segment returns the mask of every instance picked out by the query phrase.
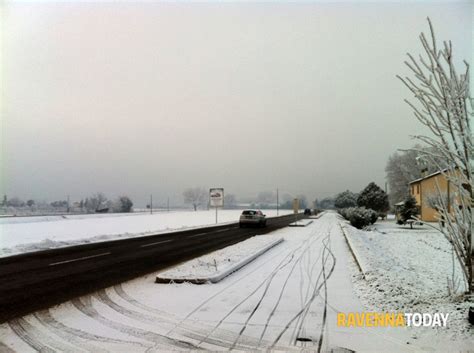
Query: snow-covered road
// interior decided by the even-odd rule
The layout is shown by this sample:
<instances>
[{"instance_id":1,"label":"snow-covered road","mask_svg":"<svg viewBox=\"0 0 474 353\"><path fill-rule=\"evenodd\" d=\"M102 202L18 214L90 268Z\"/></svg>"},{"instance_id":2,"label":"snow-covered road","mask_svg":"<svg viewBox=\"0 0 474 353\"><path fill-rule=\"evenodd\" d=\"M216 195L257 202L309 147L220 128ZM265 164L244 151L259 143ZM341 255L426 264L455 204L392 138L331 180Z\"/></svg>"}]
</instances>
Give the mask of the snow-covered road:
<instances>
[{"instance_id":1,"label":"snow-covered road","mask_svg":"<svg viewBox=\"0 0 474 353\"><path fill-rule=\"evenodd\" d=\"M110 351L144 352L197 349L216 350L264 350L270 348L285 351L305 349L326 352L338 347L355 351L392 352L426 350L434 347L422 347L409 340L410 334L407 328L341 328L336 326L336 313L362 312L365 310L353 292L351 276L357 271L341 232L340 221L336 214L326 213L307 227L282 229L263 236L268 237L284 237L284 243L270 250L243 268L216 284L197 285L187 284L154 284L155 274L142 277L9 322L0 326L0 350L12 349L21 352L40 350L105 352Z\"/></svg>"}]
</instances>

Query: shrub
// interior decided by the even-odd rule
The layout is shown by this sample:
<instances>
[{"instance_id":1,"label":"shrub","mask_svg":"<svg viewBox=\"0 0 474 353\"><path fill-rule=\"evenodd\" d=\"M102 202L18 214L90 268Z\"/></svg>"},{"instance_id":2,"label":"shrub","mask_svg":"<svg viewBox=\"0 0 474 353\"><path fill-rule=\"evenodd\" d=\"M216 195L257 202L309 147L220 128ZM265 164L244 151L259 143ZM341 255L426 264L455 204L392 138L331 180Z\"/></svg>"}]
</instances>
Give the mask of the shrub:
<instances>
[{"instance_id":1,"label":"shrub","mask_svg":"<svg viewBox=\"0 0 474 353\"><path fill-rule=\"evenodd\" d=\"M373 210L371 209L366 210L369 212L370 219L370 223L373 224L376 222L379 216L379 214Z\"/></svg>"},{"instance_id":2,"label":"shrub","mask_svg":"<svg viewBox=\"0 0 474 353\"><path fill-rule=\"evenodd\" d=\"M353 207L357 206L357 199L358 195L349 191L350 190L347 190L343 192L338 194L335 198L334 202L334 206L337 208L346 208Z\"/></svg>"},{"instance_id":3,"label":"shrub","mask_svg":"<svg viewBox=\"0 0 474 353\"><path fill-rule=\"evenodd\" d=\"M347 220L349 220L349 215L348 217L349 212L349 208L341 208L343 209L338 209L338 213L344 218Z\"/></svg>"},{"instance_id":4,"label":"shrub","mask_svg":"<svg viewBox=\"0 0 474 353\"><path fill-rule=\"evenodd\" d=\"M366 209L365 207L350 207L352 208L347 208L339 210L339 214L349 221L351 225L359 229L361 229L373 223L378 219L376 211Z\"/></svg>"}]
</instances>

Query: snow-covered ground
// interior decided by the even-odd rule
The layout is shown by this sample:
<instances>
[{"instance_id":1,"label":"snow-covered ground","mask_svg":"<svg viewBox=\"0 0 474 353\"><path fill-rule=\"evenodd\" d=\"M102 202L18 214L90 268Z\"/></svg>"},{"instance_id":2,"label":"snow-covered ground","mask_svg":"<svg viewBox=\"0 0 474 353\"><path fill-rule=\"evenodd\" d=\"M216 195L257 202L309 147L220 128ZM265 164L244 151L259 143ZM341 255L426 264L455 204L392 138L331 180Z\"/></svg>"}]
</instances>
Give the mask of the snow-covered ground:
<instances>
[{"instance_id":1,"label":"snow-covered ground","mask_svg":"<svg viewBox=\"0 0 474 353\"><path fill-rule=\"evenodd\" d=\"M121 214L54 216L0 218L0 256L5 256L13 254L70 245L114 239L118 238L138 236L160 232L215 224L215 210L202 211L181 211L146 214L141 213ZM218 222L222 223L238 221L241 210L218 210ZM276 210L263 210L268 217L276 216ZM291 210L279 210L280 215L291 213Z\"/></svg>"},{"instance_id":2,"label":"snow-covered ground","mask_svg":"<svg viewBox=\"0 0 474 353\"><path fill-rule=\"evenodd\" d=\"M336 316L338 312L363 312L373 304L358 300L353 287L352 278L357 272L340 227L341 221L335 213L327 213L306 227L285 228L260 237L284 237L284 243L271 249L249 264L216 284L195 285L187 283L155 284L155 273L133 280L0 325L0 350L26 352L41 350L106 352L111 351L144 352L198 349L221 351L232 349L249 350L265 350L272 347L281 351L317 351L320 341L322 353L340 347L359 352L411 352L430 351L451 352L472 350L472 336L464 336L453 339L447 331L418 328L399 327L393 328L372 327L346 328L337 326ZM395 247L382 257L386 258L399 249ZM399 286L404 286L403 278L392 277L400 281ZM425 275L420 272L420 280L426 281ZM387 246L390 250L390 240L387 236ZM380 297L374 297L375 304ZM418 339L422 335L428 339Z\"/></svg>"},{"instance_id":3,"label":"snow-covered ground","mask_svg":"<svg viewBox=\"0 0 474 353\"><path fill-rule=\"evenodd\" d=\"M466 319L468 308L474 304L466 300L462 295L465 289L460 266L457 261L453 261L453 255L451 246L441 233L426 225L422 226L415 226L413 230L408 226L400 226L391 221L379 221L369 231L357 230L346 223L345 228L352 244L366 275L365 280L356 273L353 278L356 290L363 303L369 310L380 311L443 313L449 313L449 324L448 328L424 329L413 330L413 338L428 343L433 340L433 331L448 341L465 340L470 340L472 344L470 348L474 350L474 329ZM451 283L454 274L454 282L458 283L457 293L452 296L448 290L448 279Z\"/></svg>"}]
</instances>

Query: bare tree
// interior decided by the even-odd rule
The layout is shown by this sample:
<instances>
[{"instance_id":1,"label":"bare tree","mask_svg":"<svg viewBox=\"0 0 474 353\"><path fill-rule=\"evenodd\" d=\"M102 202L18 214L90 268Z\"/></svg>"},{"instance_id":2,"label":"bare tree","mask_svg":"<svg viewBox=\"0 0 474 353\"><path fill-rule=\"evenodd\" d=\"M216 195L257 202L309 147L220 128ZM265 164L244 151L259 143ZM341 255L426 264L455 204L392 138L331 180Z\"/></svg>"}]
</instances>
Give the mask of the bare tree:
<instances>
[{"instance_id":1,"label":"bare tree","mask_svg":"<svg viewBox=\"0 0 474 353\"><path fill-rule=\"evenodd\" d=\"M84 206L88 212L96 212L101 209L107 206L107 202L108 200L106 196L102 193L99 192L86 199Z\"/></svg>"},{"instance_id":2,"label":"bare tree","mask_svg":"<svg viewBox=\"0 0 474 353\"><path fill-rule=\"evenodd\" d=\"M196 211L198 207L206 204L207 202L208 194L205 188L195 187L193 188L188 188L183 192L184 202L193 206L194 210L195 211Z\"/></svg>"},{"instance_id":3,"label":"bare tree","mask_svg":"<svg viewBox=\"0 0 474 353\"><path fill-rule=\"evenodd\" d=\"M423 149L431 153L432 148L423 147L419 144L413 147L413 149L397 151L389 157L385 170L389 188L389 200L391 205L404 201L410 195L409 190L409 184L410 182L423 176L423 171L427 173L432 173L438 171L440 165L446 168L447 166L445 160L437 160L435 164L425 160L420 160L420 154L418 150Z\"/></svg>"},{"instance_id":4,"label":"bare tree","mask_svg":"<svg viewBox=\"0 0 474 353\"><path fill-rule=\"evenodd\" d=\"M19 198L17 197L13 197L7 201L7 206L14 207L23 207L25 206L25 202Z\"/></svg>"},{"instance_id":5,"label":"bare tree","mask_svg":"<svg viewBox=\"0 0 474 353\"><path fill-rule=\"evenodd\" d=\"M409 58L405 63L414 75L414 78L397 76L413 94L418 102L418 106L405 99L413 110L415 117L431 131L431 136L421 135L414 137L431 147L429 151L421 149L417 151L429 162L435 163L453 187L455 196L453 212L449 213L449 208L438 187L439 200L438 205L438 211L441 219L445 221L447 227L440 227L440 230L453 246L456 255L461 265L469 293L474 293L473 272L473 254L472 229L473 225L472 204L473 197L472 152L472 139L470 119L473 115L474 101L469 94L469 64L464 60L465 70L463 74L458 75L453 62L452 43L444 41L442 48L438 48L432 24L428 17L431 38L429 43L424 33L419 36L426 56L420 56L417 61L411 54L407 54ZM445 170L438 160L444 160L450 167Z\"/></svg>"},{"instance_id":6,"label":"bare tree","mask_svg":"<svg viewBox=\"0 0 474 353\"><path fill-rule=\"evenodd\" d=\"M409 195L409 183L414 180L420 178L422 175L421 169L417 161L419 155L417 151L410 150L393 153L389 158L385 170L390 193L389 191L389 200L392 205L405 200ZM414 148L421 149L419 145Z\"/></svg>"}]
</instances>

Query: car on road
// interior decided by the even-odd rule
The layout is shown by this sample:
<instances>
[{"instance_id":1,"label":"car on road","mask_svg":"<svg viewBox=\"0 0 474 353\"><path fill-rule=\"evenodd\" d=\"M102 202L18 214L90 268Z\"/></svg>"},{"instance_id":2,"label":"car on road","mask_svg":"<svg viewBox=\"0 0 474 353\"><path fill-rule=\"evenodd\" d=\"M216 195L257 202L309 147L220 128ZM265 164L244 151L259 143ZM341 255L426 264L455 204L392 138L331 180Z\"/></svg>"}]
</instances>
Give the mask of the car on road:
<instances>
[{"instance_id":1,"label":"car on road","mask_svg":"<svg viewBox=\"0 0 474 353\"><path fill-rule=\"evenodd\" d=\"M241 227L250 226L254 226L265 227L266 225L267 220L266 219L266 215L261 212L263 211L251 209L246 209L248 210L243 210L239 220L239 226Z\"/></svg>"}]
</instances>

